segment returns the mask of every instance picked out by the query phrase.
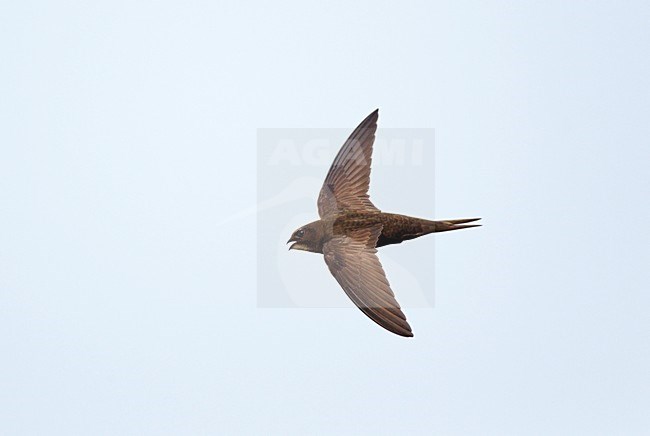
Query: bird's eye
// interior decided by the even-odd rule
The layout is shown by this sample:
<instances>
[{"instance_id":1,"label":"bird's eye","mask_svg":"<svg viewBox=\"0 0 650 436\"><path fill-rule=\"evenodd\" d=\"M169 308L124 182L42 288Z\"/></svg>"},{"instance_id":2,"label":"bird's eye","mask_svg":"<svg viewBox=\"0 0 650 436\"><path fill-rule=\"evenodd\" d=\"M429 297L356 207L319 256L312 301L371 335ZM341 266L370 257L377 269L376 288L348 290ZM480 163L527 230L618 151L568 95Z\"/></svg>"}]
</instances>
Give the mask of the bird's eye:
<instances>
[{"instance_id":1,"label":"bird's eye","mask_svg":"<svg viewBox=\"0 0 650 436\"><path fill-rule=\"evenodd\" d=\"M303 236L304 236L304 231L305 230L301 229L296 232L296 236L300 238Z\"/></svg>"}]
</instances>

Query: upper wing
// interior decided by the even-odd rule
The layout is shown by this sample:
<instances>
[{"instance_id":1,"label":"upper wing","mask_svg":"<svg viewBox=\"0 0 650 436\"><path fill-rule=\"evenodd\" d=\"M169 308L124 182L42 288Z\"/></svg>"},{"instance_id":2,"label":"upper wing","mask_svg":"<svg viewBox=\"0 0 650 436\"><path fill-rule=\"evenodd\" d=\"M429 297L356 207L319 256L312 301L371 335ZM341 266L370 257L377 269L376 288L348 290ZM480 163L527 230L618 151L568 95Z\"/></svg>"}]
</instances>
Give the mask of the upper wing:
<instances>
[{"instance_id":1,"label":"upper wing","mask_svg":"<svg viewBox=\"0 0 650 436\"><path fill-rule=\"evenodd\" d=\"M409 337L414 335L394 296L377 255L376 242L381 232L381 224L371 228L359 229L346 236L338 236L325 243L323 248L324 258L331 272L348 296L365 314L382 327L396 334Z\"/></svg>"},{"instance_id":2,"label":"upper wing","mask_svg":"<svg viewBox=\"0 0 650 436\"><path fill-rule=\"evenodd\" d=\"M321 189L318 200L318 208L320 217L322 218L341 209L360 210L378 210L370 201L368 194L373 144L377 127L378 109L368 116L353 132L344 144L334 160Z\"/></svg>"}]
</instances>

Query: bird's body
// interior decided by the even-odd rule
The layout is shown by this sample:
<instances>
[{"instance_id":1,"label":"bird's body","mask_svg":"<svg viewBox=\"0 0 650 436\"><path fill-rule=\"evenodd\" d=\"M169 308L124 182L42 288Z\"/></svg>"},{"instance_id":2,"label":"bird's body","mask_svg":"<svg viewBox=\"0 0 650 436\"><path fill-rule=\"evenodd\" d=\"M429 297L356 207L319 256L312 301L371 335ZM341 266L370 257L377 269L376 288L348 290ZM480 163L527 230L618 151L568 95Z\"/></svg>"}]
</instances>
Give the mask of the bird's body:
<instances>
[{"instance_id":1,"label":"bird's body","mask_svg":"<svg viewBox=\"0 0 650 436\"><path fill-rule=\"evenodd\" d=\"M328 173L318 198L318 208L320 219L301 227L292 234L289 242L295 242L289 248L323 254L330 271L353 302L371 319L389 331L402 336L413 336L412 331L390 287L376 253L378 247L398 243L432 233L478 226L472 223L480 218L434 221L402 215L382 212L371 202L367 193L369 184L372 150L378 115L377 109L359 125L345 143L337 155Z\"/></svg>"},{"instance_id":2,"label":"bird's body","mask_svg":"<svg viewBox=\"0 0 650 436\"><path fill-rule=\"evenodd\" d=\"M396 244L435 232L440 232L476 226L474 225L461 225L478 219L469 219L437 221L378 211L342 211L341 213L306 225L316 229L314 241L320 242L310 250L303 250L322 254L322 245L334 237L343 236L348 236L355 231L380 225L382 230L374 247L378 248L387 245Z\"/></svg>"}]
</instances>

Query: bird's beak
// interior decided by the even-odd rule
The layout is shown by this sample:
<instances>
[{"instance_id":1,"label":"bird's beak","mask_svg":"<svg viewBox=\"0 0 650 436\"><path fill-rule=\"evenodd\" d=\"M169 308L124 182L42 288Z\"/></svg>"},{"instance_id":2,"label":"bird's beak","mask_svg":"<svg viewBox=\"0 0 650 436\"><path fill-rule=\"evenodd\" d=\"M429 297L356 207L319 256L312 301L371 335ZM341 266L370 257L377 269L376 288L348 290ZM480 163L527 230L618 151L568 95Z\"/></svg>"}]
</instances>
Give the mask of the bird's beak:
<instances>
[{"instance_id":1,"label":"bird's beak","mask_svg":"<svg viewBox=\"0 0 650 436\"><path fill-rule=\"evenodd\" d=\"M289 250L296 250L309 251L308 246L303 242L296 239L292 236L287 242L287 244L291 242L295 242L293 244L289 246Z\"/></svg>"}]
</instances>

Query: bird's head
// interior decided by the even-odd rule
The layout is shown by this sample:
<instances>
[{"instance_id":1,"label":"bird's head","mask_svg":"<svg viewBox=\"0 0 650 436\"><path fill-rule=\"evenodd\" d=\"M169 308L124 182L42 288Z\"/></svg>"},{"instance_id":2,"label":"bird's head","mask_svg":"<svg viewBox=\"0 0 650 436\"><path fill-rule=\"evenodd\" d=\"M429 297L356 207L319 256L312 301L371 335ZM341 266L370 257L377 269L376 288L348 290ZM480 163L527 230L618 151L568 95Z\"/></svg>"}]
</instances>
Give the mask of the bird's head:
<instances>
[{"instance_id":1,"label":"bird's head","mask_svg":"<svg viewBox=\"0 0 650 436\"><path fill-rule=\"evenodd\" d=\"M317 221L310 223L303 226L294 231L287 243L294 242L288 249L293 249L318 253L322 253L324 231L323 226L321 221Z\"/></svg>"}]
</instances>

